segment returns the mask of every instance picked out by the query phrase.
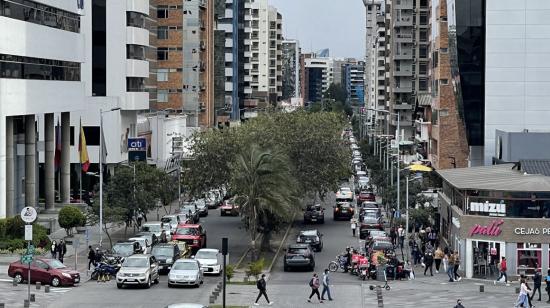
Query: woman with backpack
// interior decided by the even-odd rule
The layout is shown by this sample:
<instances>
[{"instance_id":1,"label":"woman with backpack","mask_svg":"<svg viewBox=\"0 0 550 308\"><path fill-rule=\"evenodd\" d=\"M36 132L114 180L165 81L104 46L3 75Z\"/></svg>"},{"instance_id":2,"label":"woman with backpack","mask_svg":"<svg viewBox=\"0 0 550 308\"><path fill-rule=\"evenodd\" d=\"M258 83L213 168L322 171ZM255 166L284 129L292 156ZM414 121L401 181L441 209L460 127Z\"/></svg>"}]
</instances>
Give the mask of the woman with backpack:
<instances>
[{"instance_id":1,"label":"woman with backpack","mask_svg":"<svg viewBox=\"0 0 550 308\"><path fill-rule=\"evenodd\" d=\"M317 297L320 303L324 303L323 302L321 299L319 291L320 282L317 274L315 272L309 283L309 285L311 289L311 293L307 301L310 302L313 295L317 295Z\"/></svg>"}]
</instances>

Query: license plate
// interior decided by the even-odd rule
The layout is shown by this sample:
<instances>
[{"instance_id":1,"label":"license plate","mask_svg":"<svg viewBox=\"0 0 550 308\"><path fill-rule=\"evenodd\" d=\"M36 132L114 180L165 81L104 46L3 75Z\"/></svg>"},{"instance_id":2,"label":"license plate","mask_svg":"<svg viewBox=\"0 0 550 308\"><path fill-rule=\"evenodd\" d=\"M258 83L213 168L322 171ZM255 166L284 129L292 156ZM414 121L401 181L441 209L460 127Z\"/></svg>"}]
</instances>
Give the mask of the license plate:
<instances>
[{"instance_id":1,"label":"license plate","mask_svg":"<svg viewBox=\"0 0 550 308\"><path fill-rule=\"evenodd\" d=\"M313 241L310 240L306 240L305 243L311 243Z\"/></svg>"},{"instance_id":2,"label":"license plate","mask_svg":"<svg viewBox=\"0 0 550 308\"><path fill-rule=\"evenodd\" d=\"M79 278L75 278L74 281L75 283L79 283Z\"/></svg>"},{"instance_id":3,"label":"license plate","mask_svg":"<svg viewBox=\"0 0 550 308\"><path fill-rule=\"evenodd\" d=\"M213 268L207 268L206 271L209 272L213 272Z\"/></svg>"},{"instance_id":4,"label":"license plate","mask_svg":"<svg viewBox=\"0 0 550 308\"><path fill-rule=\"evenodd\" d=\"M347 213L347 210L342 210L342 213Z\"/></svg>"},{"instance_id":5,"label":"license plate","mask_svg":"<svg viewBox=\"0 0 550 308\"><path fill-rule=\"evenodd\" d=\"M318 220L316 218L312 218L311 221L313 222Z\"/></svg>"}]
</instances>

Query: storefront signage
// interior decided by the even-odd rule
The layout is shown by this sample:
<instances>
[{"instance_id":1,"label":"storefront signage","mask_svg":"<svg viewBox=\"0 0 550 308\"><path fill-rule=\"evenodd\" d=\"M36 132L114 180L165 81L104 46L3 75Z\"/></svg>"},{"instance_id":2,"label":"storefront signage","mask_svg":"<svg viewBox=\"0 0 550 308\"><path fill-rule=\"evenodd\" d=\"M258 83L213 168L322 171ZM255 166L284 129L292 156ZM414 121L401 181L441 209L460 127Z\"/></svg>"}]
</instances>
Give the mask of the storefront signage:
<instances>
[{"instance_id":1,"label":"storefront signage","mask_svg":"<svg viewBox=\"0 0 550 308\"><path fill-rule=\"evenodd\" d=\"M514 233L517 235L536 235L543 234L550 235L550 228L532 228L518 227L514 229Z\"/></svg>"},{"instance_id":2,"label":"storefront signage","mask_svg":"<svg viewBox=\"0 0 550 308\"><path fill-rule=\"evenodd\" d=\"M495 237L499 236L502 232L502 231L500 227L504 222L504 221L500 219L498 220L494 220L488 225L484 226L479 224L475 224L474 226L470 228L469 232L469 236L477 235L481 235L486 236Z\"/></svg>"},{"instance_id":3,"label":"storefront signage","mask_svg":"<svg viewBox=\"0 0 550 308\"><path fill-rule=\"evenodd\" d=\"M490 217L491 216L506 216L506 207L505 203L491 203L487 201L485 202L471 202L470 205L470 211L473 212L477 212L488 213Z\"/></svg>"}]
</instances>

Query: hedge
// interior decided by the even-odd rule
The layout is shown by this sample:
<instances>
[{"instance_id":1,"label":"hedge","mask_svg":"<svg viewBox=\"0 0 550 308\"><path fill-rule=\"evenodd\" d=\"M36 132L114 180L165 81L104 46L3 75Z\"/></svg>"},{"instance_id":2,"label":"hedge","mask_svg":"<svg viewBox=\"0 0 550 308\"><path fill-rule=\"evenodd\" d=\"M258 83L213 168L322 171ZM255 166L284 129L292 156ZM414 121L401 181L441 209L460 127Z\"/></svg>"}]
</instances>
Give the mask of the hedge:
<instances>
[{"instance_id":1,"label":"hedge","mask_svg":"<svg viewBox=\"0 0 550 308\"><path fill-rule=\"evenodd\" d=\"M25 223L21 220L20 216L16 216L11 218L0 219L0 250L8 250L12 252L18 249L26 248L26 242L24 239L24 227ZM47 229L38 224L33 224L33 246L40 248L48 247L50 243L47 233Z\"/></svg>"}]
</instances>

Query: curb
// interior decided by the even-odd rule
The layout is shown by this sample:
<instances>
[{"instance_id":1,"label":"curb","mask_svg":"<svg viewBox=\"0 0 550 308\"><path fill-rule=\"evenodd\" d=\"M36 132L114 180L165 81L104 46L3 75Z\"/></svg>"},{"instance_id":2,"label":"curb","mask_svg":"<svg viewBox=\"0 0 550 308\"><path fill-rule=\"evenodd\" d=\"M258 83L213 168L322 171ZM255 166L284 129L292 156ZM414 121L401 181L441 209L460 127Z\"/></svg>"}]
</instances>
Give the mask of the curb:
<instances>
[{"instance_id":1,"label":"curb","mask_svg":"<svg viewBox=\"0 0 550 308\"><path fill-rule=\"evenodd\" d=\"M271 273L273 266L278 259L281 249L284 245L288 236L288 235L294 224L296 213L295 211L292 217L292 222L288 227L276 253L269 267L267 272L270 273Z\"/></svg>"}]
</instances>

